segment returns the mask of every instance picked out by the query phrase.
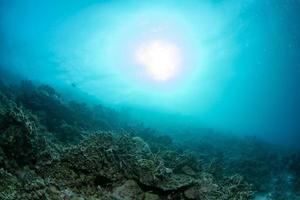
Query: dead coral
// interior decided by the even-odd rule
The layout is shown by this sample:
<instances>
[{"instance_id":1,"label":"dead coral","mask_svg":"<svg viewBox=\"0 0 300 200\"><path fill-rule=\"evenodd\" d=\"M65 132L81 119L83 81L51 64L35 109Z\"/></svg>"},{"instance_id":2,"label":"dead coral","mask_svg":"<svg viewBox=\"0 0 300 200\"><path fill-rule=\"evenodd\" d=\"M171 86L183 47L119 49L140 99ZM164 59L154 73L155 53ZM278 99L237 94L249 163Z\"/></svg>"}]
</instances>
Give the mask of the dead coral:
<instances>
[{"instance_id":1,"label":"dead coral","mask_svg":"<svg viewBox=\"0 0 300 200\"><path fill-rule=\"evenodd\" d=\"M240 175L236 175L229 177L225 178L223 182L221 182L222 188L222 190L226 199L238 200L241 199L253 199L254 197L254 193L251 185L244 181L243 177Z\"/></svg>"},{"instance_id":2,"label":"dead coral","mask_svg":"<svg viewBox=\"0 0 300 200\"><path fill-rule=\"evenodd\" d=\"M124 183L124 184L120 186L115 188L112 194L112 197L117 200L130 200L135 199L137 200L142 199L143 193L143 192L136 182L133 180L129 180Z\"/></svg>"},{"instance_id":3,"label":"dead coral","mask_svg":"<svg viewBox=\"0 0 300 200\"><path fill-rule=\"evenodd\" d=\"M17 197L19 189L21 185L17 178L8 172L3 169L0 169L0 199L7 200L13 200Z\"/></svg>"},{"instance_id":4,"label":"dead coral","mask_svg":"<svg viewBox=\"0 0 300 200\"><path fill-rule=\"evenodd\" d=\"M180 152L173 150L163 150L158 152L158 155L164 159L167 167L173 170L174 172L179 173L184 173L184 174L196 176L197 174L194 172L200 172L201 170L201 162L199 158L194 153L190 151L186 151Z\"/></svg>"},{"instance_id":5,"label":"dead coral","mask_svg":"<svg viewBox=\"0 0 300 200\"><path fill-rule=\"evenodd\" d=\"M8 158L12 158L16 160L18 164L23 165L29 163L35 163L37 155L42 144L38 137L37 128L35 118L32 114L21 107L15 105L9 108L6 113L1 127L0 144L5 154Z\"/></svg>"},{"instance_id":6,"label":"dead coral","mask_svg":"<svg viewBox=\"0 0 300 200\"><path fill-rule=\"evenodd\" d=\"M169 176L170 171L165 167L162 160L154 156L146 143L141 138L133 137L133 138L126 134L118 134L110 132L102 132L91 136L90 136L78 145L68 149L62 161L66 163L73 169L79 170L88 173L98 174L104 171L107 176L109 174L111 178L121 173L125 178L133 178L146 185L153 185Z\"/></svg>"},{"instance_id":7,"label":"dead coral","mask_svg":"<svg viewBox=\"0 0 300 200\"><path fill-rule=\"evenodd\" d=\"M174 144L168 136L156 136L154 130L143 127L130 128L128 124L120 128L119 115L114 111L98 105L95 112L84 103L72 102L66 103L54 89L46 85L39 87L34 86L31 82L23 82L15 97L5 95L0 93L0 159L0 175L0 199L106 199L213 199L251 199L251 187L239 176L230 178L218 177L215 173L206 171L196 151L184 150ZM219 168L213 167L217 172Z\"/></svg>"},{"instance_id":8,"label":"dead coral","mask_svg":"<svg viewBox=\"0 0 300 200\"><path fill-rule=\"evenodd\" d=\"M224 180L224 182L218 182L214 181L212 176L210 175L212 174L202 173L201 177L198 181L197 185L194 186L187 189L184 193L186 198L189 199L194 199L217 200L238 200L242 199L245 200L249 200L254 198L254 194L250 185L243 181L242 177L237 175L232 177L229 177Z\"/></svg>"}]
</instances>

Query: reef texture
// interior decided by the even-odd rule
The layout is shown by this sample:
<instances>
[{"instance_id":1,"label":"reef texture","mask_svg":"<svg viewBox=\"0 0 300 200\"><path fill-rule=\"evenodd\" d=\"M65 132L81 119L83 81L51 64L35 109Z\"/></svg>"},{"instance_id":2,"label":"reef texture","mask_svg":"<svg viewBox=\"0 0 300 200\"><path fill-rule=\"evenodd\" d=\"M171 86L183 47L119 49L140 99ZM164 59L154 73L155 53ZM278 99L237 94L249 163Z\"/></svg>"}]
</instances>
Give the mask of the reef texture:
<instances>
[{"instance_id":1,"label":"reef texture","mask_svg":"<svg viewBox=\"0 0 300 200\"><path fill-rule=\"evenodd\" d=\"M131 124L126 121L126 117L115 111L100 105L91 106L73 101L67 102L52 88L47 85L36 86L29 81L24 81L17 85L6 85L0 81L0 199L11 200L17 199L28 200L40 199L69 200L94 200L98 199L131 200L187 199L212 200L241 200L254 199L256 191L267 191L274 186L274 192L270 193L268 199L296 199L289 193L278 193L280 186L289 183L294 193L299 192L299 153L287 154L278 161L278 155L276 150L270 151L269 147L261 146L259 142L248 142L238 139L227 141L223 139L219 144L226 144L234 142L236 148L244 147L243 150L219 146L215 143L218 137L197 140L193 139L176 143L167 136L163 136L156 131L139 124ZM270 179L271 173L275 172L274 165L280 170L280 163L285 163L284 158L290 162L285 171L290 174L291 180L277 178L272 186L267 184Z\"/></svg>"}]
</instances>

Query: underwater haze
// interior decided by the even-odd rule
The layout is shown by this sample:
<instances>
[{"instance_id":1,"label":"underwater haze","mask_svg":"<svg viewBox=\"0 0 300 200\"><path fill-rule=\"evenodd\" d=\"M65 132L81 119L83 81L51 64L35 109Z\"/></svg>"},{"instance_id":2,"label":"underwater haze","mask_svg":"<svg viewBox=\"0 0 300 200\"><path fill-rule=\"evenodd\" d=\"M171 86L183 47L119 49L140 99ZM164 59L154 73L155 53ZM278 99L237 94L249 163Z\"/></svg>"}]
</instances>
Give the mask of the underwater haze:
<instances>
[{"instance_id":1,"label":"underwater haze","mask_svg":"<svg viewBox=\"0 0 300 200\"><path fill-rule=\"evenodd\" d=\"M257 1L253 0L237 1L100 1L93 0L85 1L30 1L15 1L1 0L1 67L6 68L27 78L60 86L67 87L72 85L112 106L120 106L163 113L177 113L190 116L193 121L199 121L215 128L229 131L262 135L276 141L294 142L300 131L299 100L299 47L300 29L299 16L300 2L295 0L285 1ZM165 65L176 65L176 73L169 69L164 72L149 72L136 58L137 51L157 42L162 46L175 46L178 55L170 55L176 64L171 62ZM168 80L159 80L159 73L170 73Z\"/></svg>"},{"instance_id":2,"label":"underwater haze","mask_svg":"<svg viewBox=\"0 0 300 200\"><path fill-rule=\"evenodd\" d=\"M27 78L62 86L73 85L108 104L115 106L122 106L188 115L196 120L218 129L242 133L260 134L275 140L295 141L300 132L299 113L299 78L300 74L299 59L300 30L299 15L300 1L257 1L253 0L237 1L97 1L11 1L1 0L1 65ZM154 79L136 60L135 55L139 48L155 41L169 43L179 49L178 55L181 59L176 76L164 81Z\"/></svg>"},{"instance_id":3,"label":"underwater haze","mask_svg":"<svg viewBox=\"0 0 300 200\"><path fill-rule=\"evenodd\" d=\"M300 200L300 0L185 0L39 0L0 0L0 200L30 199L145 200L201 200Z\"/></svg>"}]
</instances>

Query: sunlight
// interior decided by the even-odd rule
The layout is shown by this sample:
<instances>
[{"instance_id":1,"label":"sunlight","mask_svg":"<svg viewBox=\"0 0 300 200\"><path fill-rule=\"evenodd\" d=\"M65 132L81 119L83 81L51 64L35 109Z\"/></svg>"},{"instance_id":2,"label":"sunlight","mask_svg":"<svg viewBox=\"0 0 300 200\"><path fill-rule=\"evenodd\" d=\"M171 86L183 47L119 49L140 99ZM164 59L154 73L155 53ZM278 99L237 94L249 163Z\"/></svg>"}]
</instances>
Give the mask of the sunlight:
<instances>
[{"instance_id":1,"label":"sunlight","mask_svg":"<svg viewBox=\"0 0 300 200\"><path fill-rule=\"evenodd\" d=\"M166 81L171 79L177 76L179 71L182 60L181 55L180 49L174 44L159 40L145 43L138 48L136 54L136 59L139 65L143 66L145 68L145 72L153 79L157 81Z\"/></svg>"}]
</instances>

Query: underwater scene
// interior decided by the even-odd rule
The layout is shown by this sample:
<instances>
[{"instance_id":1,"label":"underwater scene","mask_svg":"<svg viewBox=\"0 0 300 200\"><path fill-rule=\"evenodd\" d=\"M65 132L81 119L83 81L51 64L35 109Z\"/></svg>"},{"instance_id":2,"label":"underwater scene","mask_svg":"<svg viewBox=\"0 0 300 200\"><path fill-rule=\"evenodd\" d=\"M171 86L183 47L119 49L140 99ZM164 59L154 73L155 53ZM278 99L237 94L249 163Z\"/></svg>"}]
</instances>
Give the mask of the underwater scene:
<instances>
[{"instance_id":1,"label":"underwater scene","mask_svg":"<svg viewBox=\"0 0 300 200\"><path fill-rule=\"evenodd\" d=\"M300 200L300 0L185 0L0 0L0 200Z\"/></svg>"}]
</instances>

